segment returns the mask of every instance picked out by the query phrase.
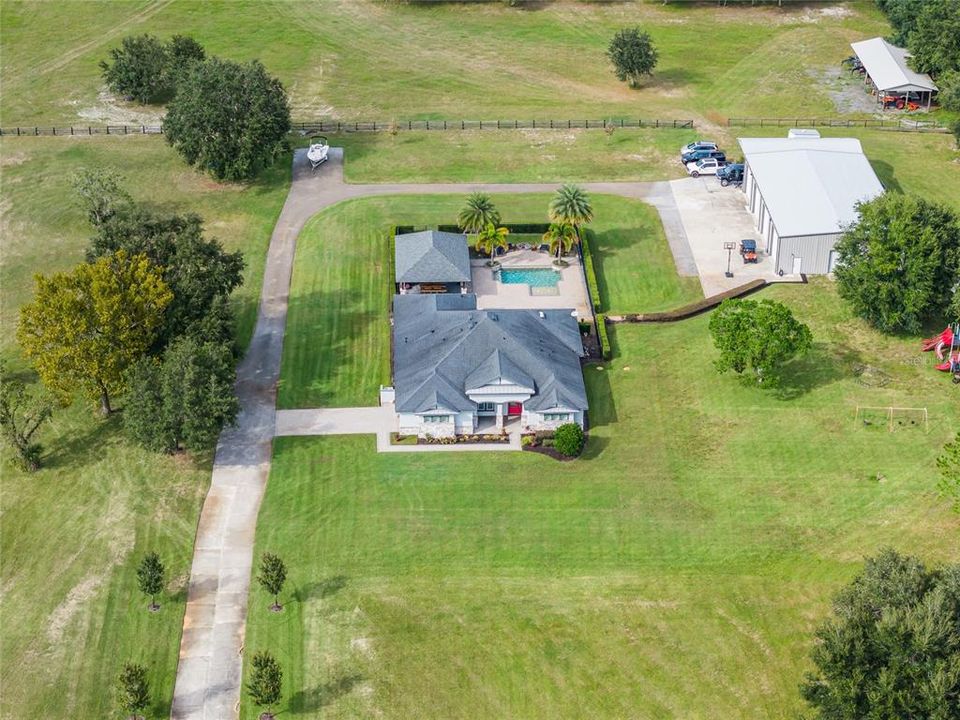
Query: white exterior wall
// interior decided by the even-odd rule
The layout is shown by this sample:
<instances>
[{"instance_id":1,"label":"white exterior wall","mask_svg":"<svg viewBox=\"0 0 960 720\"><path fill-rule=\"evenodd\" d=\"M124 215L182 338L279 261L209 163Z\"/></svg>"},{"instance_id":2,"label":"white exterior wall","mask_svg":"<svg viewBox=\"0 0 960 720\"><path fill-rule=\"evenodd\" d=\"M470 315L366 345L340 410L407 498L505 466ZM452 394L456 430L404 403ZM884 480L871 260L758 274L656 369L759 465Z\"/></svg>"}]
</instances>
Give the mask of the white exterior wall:
<instances>
[{"instance_id":1,"label":"white exterior wall","mask_svg":"<svg viewBox=\"0 0 960 720\"><path fill-rule=\"evenodd\" d=\"M583 413L580 411L564 410L558 410L546 413L532 412L523 414L522 421L522 426L526 429L538 431L554 430L560 426L572 422L578 424L582 429L583 425ZM549 421L544 419L544 415L561 413L566 412L570 415L570 419L563 421Z\"/></svg>"}]
</instances>

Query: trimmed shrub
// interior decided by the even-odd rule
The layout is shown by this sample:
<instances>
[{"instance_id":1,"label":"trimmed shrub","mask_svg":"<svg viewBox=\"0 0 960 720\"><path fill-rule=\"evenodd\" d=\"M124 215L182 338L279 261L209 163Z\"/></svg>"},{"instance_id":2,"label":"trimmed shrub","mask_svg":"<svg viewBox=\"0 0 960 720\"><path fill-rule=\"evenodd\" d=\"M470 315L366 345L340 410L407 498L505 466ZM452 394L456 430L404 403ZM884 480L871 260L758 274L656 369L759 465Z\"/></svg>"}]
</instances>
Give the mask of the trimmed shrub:
<instances>
[{"instance_id":1,"label":"trimmed shrub","mask_svg":"<svg viewBox=\"0 0 960 720\"><path fill-rule=\"evenodd\" d=\"M612 357L612 348L609 339L606 324L605 314L599 314L596 319L597 323L598 337L601 351L601 355L604 360L610 360Z\"/></svg>"},{"instance_id":2,"label":"trimmed shrub","mask_svg":"<svg viewBox=\"0 0 960 720\"><path fill-rule=\"evenodd\" d=\"M591 240L592 232L588 230L584 230L581 234L581 245L585 275L589 293L594 307L594 312L599 312L603 309L600 297L599 289L592 257Z\"/></svg>"},{"instance_id":3,"label":"trimmed shrub","mask_svg":"<svg viewBox=\"0 0 960 720\"><path fill-rule=\"evenodd\" d=\"M585 439L583 431L581 427L575 423L567 423L558 427L554 435L554 446L557 451L568 457L574 457L580 454L583 448Z\"/></svg>"}]
</instances>

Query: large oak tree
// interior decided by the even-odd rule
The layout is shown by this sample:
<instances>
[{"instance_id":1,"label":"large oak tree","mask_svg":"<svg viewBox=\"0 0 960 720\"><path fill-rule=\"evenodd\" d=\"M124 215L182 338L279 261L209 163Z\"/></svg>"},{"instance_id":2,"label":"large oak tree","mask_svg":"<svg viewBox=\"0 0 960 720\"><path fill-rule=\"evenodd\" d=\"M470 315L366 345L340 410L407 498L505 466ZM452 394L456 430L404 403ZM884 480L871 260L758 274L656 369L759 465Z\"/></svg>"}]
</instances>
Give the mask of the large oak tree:
<instances>
[{"instance_id":1,"label":"large oak tree","mask_svg":"<svg viewBox=\"0 0 960 720\"><path fill-rule=\"evenodd\" d=\"M35 300L21 309L17 338L26 355L31 359L43 383L64 400L72 398L77 391L99 401L103 414L111 413L111 397L124 389L124 374L129 366L144 354L151 345L163 321L165 309L172 299L172 293L162 279L162 272L143 255L131 256L122 250L91 263L81 264L69 272L57 273L49 277L37 275Z\"/></svg>"}]
</instances>

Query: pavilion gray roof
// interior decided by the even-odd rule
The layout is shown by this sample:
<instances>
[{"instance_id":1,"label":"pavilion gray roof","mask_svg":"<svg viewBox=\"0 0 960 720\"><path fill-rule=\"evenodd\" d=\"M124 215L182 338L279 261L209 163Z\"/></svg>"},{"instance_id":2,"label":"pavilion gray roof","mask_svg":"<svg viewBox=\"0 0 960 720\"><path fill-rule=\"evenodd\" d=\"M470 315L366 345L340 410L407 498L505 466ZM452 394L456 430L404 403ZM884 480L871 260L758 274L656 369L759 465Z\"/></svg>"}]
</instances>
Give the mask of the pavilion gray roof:
<instances>
[{"instance_id":1,"label":"pavilion gray roof","mask_svg":"<svg viewBox=\"0 0 960 720\"><path fill-rule=\"evenodd\" d=\"M469 282L471 278L469 254L466 235L436 231L424 231L395 236L395 275L397 283L448 282Z\"/></svg>"},{"instance_id":2,"label":"pavilion gray roof","mask_svg":"<svg viewBox=\"0 0 960 720\"><path fill-rule=\"evenodd\" d=\"M535 393L525 406L538 411L554 409L587 410L587 398L579 359L584 353L577 322L569 310L477 310L466 297L458 303L447 303L443 295L406 295L394 297L393 358L396 411L405 413L454 412L474 410L476 406L466 392L486 384L509 383L533 388ZM463 309L445 309L459 304Z\"/></svg>"}]
</instances>

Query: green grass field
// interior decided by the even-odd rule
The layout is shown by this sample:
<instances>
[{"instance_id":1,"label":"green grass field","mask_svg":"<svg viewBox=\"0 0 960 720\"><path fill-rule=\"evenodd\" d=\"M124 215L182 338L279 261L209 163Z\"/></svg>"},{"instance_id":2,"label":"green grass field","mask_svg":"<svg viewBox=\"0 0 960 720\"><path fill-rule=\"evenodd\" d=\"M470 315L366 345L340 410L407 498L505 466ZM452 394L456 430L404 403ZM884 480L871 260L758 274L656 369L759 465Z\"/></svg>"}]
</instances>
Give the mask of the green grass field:
<instances>
[{"instance_id":1,"label":"green grass field","mask_svg":"<svg viewBox=\"0 0 960 720\"><path fill-rule=\"evenodd\" d=\"M150 718L169 714L196 523L210 476L211 457L172 458L143 451L129 444L120 432L120 416L105 422L94 416L92 406L82 401L58 411L40 438L47 449L40 472L27 476L9 467L4 449L0 496L2 557L3 631L0 635L0 717L92 718L112 716L112 684L122 662L133 659L149 667L153 701ZM2 356L31 382L13 339L18 309L33 293L33 274L66 269L81 261L91 231L71 198L70 175L83 166L112 165L128 178L133 197L204 216L208 231L231 249L242 249L247 260L246 285L238 293L239 339L245 345L252 330L266 247L288 185L288 159L253 187L221 186L193 172L158 138L128 138L108 141L43 138L3 141L2 268ZM158 551L167 567L169 580L161 612L150 615L136 587L135 567L147 551Z\"/></svg>"},{"instance_id":2,"label":"green grass field","mask_svg":"<svg viewBox=\"0 0 960 720\"><path fill-rule=\"evenodd\" d=\"M285 670L283 710L297 717L356 718L632 717L637 718L795 718L801 707L796 688L807 668L812 629L828 610L830 595L856 572L863 557L888 544L935 562L960 558L960 520L935 493L934 457L960 420L948 378L920 361L915 340L881 337L850 316L827 281L805 286L779 286L763 294L788 303L812 329L816 342L812 355L793 364L780 391L764 391L715 374L706 316L663 326L617 326L614 361L586 371L592 433L585 457L566 465L532 454L377 455L372 437L279 439L258 527L257 550L284 555L291 571L281 615L268 612L269 599L257 588L251 594L246 647L274 651ZM927 406L930 432L909 428L890 433L855 423L857 405ZM327 358L337 367L349 356ZM256 717L247 702L242 717Z\"/></svg>"},{"instance_id":3,"label":"green grass field","mask_svg":"<svg viewBox=\"0 0 960 720\"><path fill-rule=\"evenodd\" d=\"M255 322L265 255L271 233L289 188L290 159L286 156L252 185L220 184L188 167L160 137L132 137L122 138L9 138L0 143L4 197L2 209L3 251L0 279L3 288L0 320L11 332L4 333L0 346L4 352L13 352L13 332L19 307L33 295L34 275L68 269L82 260L93 231L75 201L71 183L73 174L85 167L113 167L124 176L133 199L178 212L196 212L204 218L206 233L219 239L227 250L242 250L246 263L243 286L234 293L239 347L246 347Z\"/></svg>"},{"instance_id":4,"label":"green grass field","mask_svg":"<svg viewBox=\"0 0 960 720\"><path fill-rule=\"evenodd\" d=\"M279 407L347 406L376 403L379 384L389 384L389 310L393 289L393 249L389 231L392 226L454 223L465 196L426 195L361 199L340 204L313 217L299 237L291 290L278 400ZM609 196L596 196L594 229L597 241L594 252L604 306L617 310L649 311L678 306L701 296L697 278L678 279L656 210L642 203ZM544 222L548 195L493 196L505 223Z\"/></svg>"},{"instance_id":5,"label":"green grass field","mask_svg":"<svg viewBox=\"0 0 960 720\"><path fill-rule=\"evenodd\" d=\"M677 157L679 147L695 137L705 137L719 141L730 159L741 158L736 137L786 136L787 128L732 128L704 126L694 131L676 130L615 130L609 137L603 130L517 131L403 131L394 136L387 133L347 133L330 135L331 144L345 147L345 177L353 183L469 181L482 182L584 181L589 180L634 181L672 179L685 176ZM929 193L931 197L960 207L960 155L950 135L854 129L820 129L824 137L859 137L881 180L889 189Z\"/></svg>"},{"instance_id":6,"label":"green grass field","mask_svg":"<svg viewBox=\"0 0 960 720\"><path fill-rule=\"evenodd\" d=\"M295 116L308 119L327 116L349 119L483 118L682 117L831 115L838 111L824 88L824 75L836 75L840 60L850 54L849 42L886 33L886 22L870 2L846 3L833 7L719 7L715 4L593 4L558 1L511 9L503 3L414 3L361 0L318 3L256 2L205 3L193 0L70 2L5 2L0 10L4 44L0 114L5 125L112 119L114 123L157 114L158 108L139 108L102 95L98 62L128 34L150 32L165 38L175 33L192 35L213 54L241 61L258 58L288 87ZM650 32L661 54L654 77L642 89L632 90L615 78L604 52L611 37L620 27L639 25Z\"/></svg>"}]
</instances>

